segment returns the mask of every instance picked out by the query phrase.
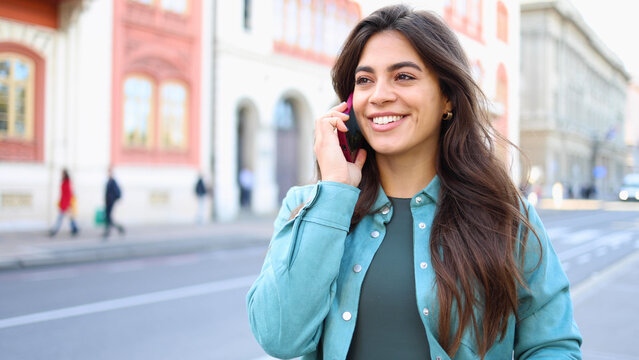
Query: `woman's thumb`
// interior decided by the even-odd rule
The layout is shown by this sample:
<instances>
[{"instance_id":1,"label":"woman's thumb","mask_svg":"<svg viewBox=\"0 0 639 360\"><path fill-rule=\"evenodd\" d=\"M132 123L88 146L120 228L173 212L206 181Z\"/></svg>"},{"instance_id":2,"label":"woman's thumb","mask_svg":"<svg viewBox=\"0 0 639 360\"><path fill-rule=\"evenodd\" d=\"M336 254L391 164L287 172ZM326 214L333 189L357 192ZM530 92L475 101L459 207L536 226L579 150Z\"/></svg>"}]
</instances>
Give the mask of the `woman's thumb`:
<instances>
[{"instance_id":1,"label":"woman's thumb","mask_svg":"<svg viewBox=\"0 0 639 360\"><path fill-rule=\"evenodd\" d=\"M357 153L355 162L354 163L360 170L362 169L366 159L367 155L366 149L360 148Z\"/></svg>"}]
</instances>

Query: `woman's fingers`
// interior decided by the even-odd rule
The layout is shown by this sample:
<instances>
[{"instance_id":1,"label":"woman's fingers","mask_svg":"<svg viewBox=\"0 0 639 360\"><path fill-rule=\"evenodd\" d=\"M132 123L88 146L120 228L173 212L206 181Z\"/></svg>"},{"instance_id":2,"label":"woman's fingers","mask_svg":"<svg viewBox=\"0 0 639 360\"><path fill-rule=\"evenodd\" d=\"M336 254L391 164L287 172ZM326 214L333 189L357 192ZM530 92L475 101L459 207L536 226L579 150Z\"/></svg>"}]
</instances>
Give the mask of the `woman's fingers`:
<instances>
[{"instance_id":1,"label":"woman's fingers","mask_svg":"<svg viewBox=\"0 0 639 360\"><path fill-rule=\"evenodd\" d=\"M329 112L334 112L332 111L343 113L348 109L346 102L341 102L341 103L337 105L330 109L329 108Z\"/></svg>"},{"instance_id":2,"label":"woman's fingers","mask_svg":"<svg viewBox=\"0 0 639 360\"><path fill-rule=\"evenodd\" d=\"M346 132L348 131L345 121L349 120L349 115L342 112L347 110L347 104L343 103L334 107L321 117L316 120L315 138L314 149L320 170L324 181L334 181L356 186L358 185L361 179L361 168L363 167L366 157L366 151L359 151L355 164L348 163L345 158L338 141L337 131Z\"/></svg>"},{"instance_id":3,"label":"woman's fingers","mask_svg":"<svg viewBox=\"0 0 639 360\"><path fill-rule=\"evenodd\" d=\"M329 130L335 132L335 128L343 132L349 131L344 122L350 117L346 114L335 112L330 112L325 115L317 120L316 127L323 129L327 132Z\"/></svg>"}]
</instances>

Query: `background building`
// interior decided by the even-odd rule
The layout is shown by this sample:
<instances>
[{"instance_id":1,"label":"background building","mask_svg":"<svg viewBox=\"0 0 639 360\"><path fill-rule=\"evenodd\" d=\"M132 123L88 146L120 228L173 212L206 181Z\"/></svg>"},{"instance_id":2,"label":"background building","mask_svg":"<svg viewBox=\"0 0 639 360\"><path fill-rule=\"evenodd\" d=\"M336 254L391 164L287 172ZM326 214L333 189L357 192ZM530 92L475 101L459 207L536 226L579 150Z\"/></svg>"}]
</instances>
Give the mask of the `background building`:
<instances>
[{"instance_id":1,"label":"background building","mask_svg":"<svg viewBox=\"0 0 639 360\"><path fill-rule=\"evenodd\" d=\"M545 196L549 196L553 183L560 182L576 196L584 189L594 185L600 197L612 195L620 184L624 173L625 154L624 133L624 119L627 83L630 78L622 63L596 36L583 20L575 7L567 0L543 0L539 1L522 1L521 8L521 147L530 159L534 172L539 177L534 186Z\"/></svg>"},{"instance_id":2,"label":"background building","mask_svg":"<svg viewBox=\"0 0 639 360\"><path fill-rule=\"evenodd\" d=\"M202 63L210 63L212 6L210 1L190 0L59 0L1 1L0 9L0 228L45 228L57 215L61 168L69 168L78 205L78 216L81 226L91 225L97 210L103 206L107 167L112 165L124 194L116 216L125 223L187 221L195 218L196 201L193 191L198 169L207 172L210 137L210 110L208 103L211 73Z\"/></svg>"},{"instance_id":3,"label":"background building","mask_svg":"<svg viewBox=\"0 0 639 360\"><path fill-rule=\"evenodd\" d=\"M639 173L639 84L635 78L628 85L625 118L625 143L627 147L627 159L625 165L625 173Z\"/></svg>"},{"instance_id":4,"label":"background building","mask_svg":"<svg viewBox=\"0 0 639 360\"><path fill-rule=\"evenodd\" d=\"M212 159L215 186L214 197L216 219L229 220L237 216L240 210L240 172L244 169L253 175L250 201L245 201L247 210L268 215L277 211L286 191L293 185L314 182L313 128L315 119L341 100L337 98L331 86L330 69L335 56L350 30L361 16L359 5L355 1L337 0L268 0L264 1L218 1L216 13L226 15L218 17L215 27L214 82L214 131Z\"/></svg>"}]
</instances>

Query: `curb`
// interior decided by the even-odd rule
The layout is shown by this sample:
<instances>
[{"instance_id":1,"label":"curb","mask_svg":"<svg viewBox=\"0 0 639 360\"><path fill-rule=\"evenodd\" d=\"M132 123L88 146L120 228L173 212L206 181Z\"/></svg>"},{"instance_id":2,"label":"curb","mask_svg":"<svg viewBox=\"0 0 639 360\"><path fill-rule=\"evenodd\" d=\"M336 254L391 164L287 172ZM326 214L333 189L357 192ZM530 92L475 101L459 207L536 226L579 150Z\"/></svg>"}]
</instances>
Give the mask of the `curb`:
<instances>
[{"instance_id":1,"label":"curb","mask_svg":"<svg viewBox=\"0 0 639 360\"><path fill-rule=\"evenodd\" d=\"M112 236L105 242L98 232L89 232L80 238L58 238L53 240L35 233L15 235L16 237L7 240L4 248L0 247L0 272L27 268L134 258L180 254L221 249L227 249L267 245L272 235L272 226L270 222L254 222L231 224L222 224L206 227L173 227L146 229L140 228L123 236Z\"/></svg>"}]
</instances>

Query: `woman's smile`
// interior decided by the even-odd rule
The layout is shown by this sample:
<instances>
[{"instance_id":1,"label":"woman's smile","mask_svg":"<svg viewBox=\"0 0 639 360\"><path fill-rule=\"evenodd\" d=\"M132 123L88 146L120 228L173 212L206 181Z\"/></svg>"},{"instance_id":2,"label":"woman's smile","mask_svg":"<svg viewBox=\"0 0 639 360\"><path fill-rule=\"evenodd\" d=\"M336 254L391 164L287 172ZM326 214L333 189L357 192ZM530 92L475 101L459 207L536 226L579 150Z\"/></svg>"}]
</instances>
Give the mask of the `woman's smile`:
<instances>
[{"instance_id":1,"label":"woman's smile","mask_svg":"<svg viewBox=\"0 0 639 360\"><path fill-rule=\"evenodd\" d=\"M406 119L406 115L397 114L393 113L376 113L368 117L371 122L371 127L374 131L381 132L388 131L393 129L397 127Z\"/></svg>"}]
</instances>

